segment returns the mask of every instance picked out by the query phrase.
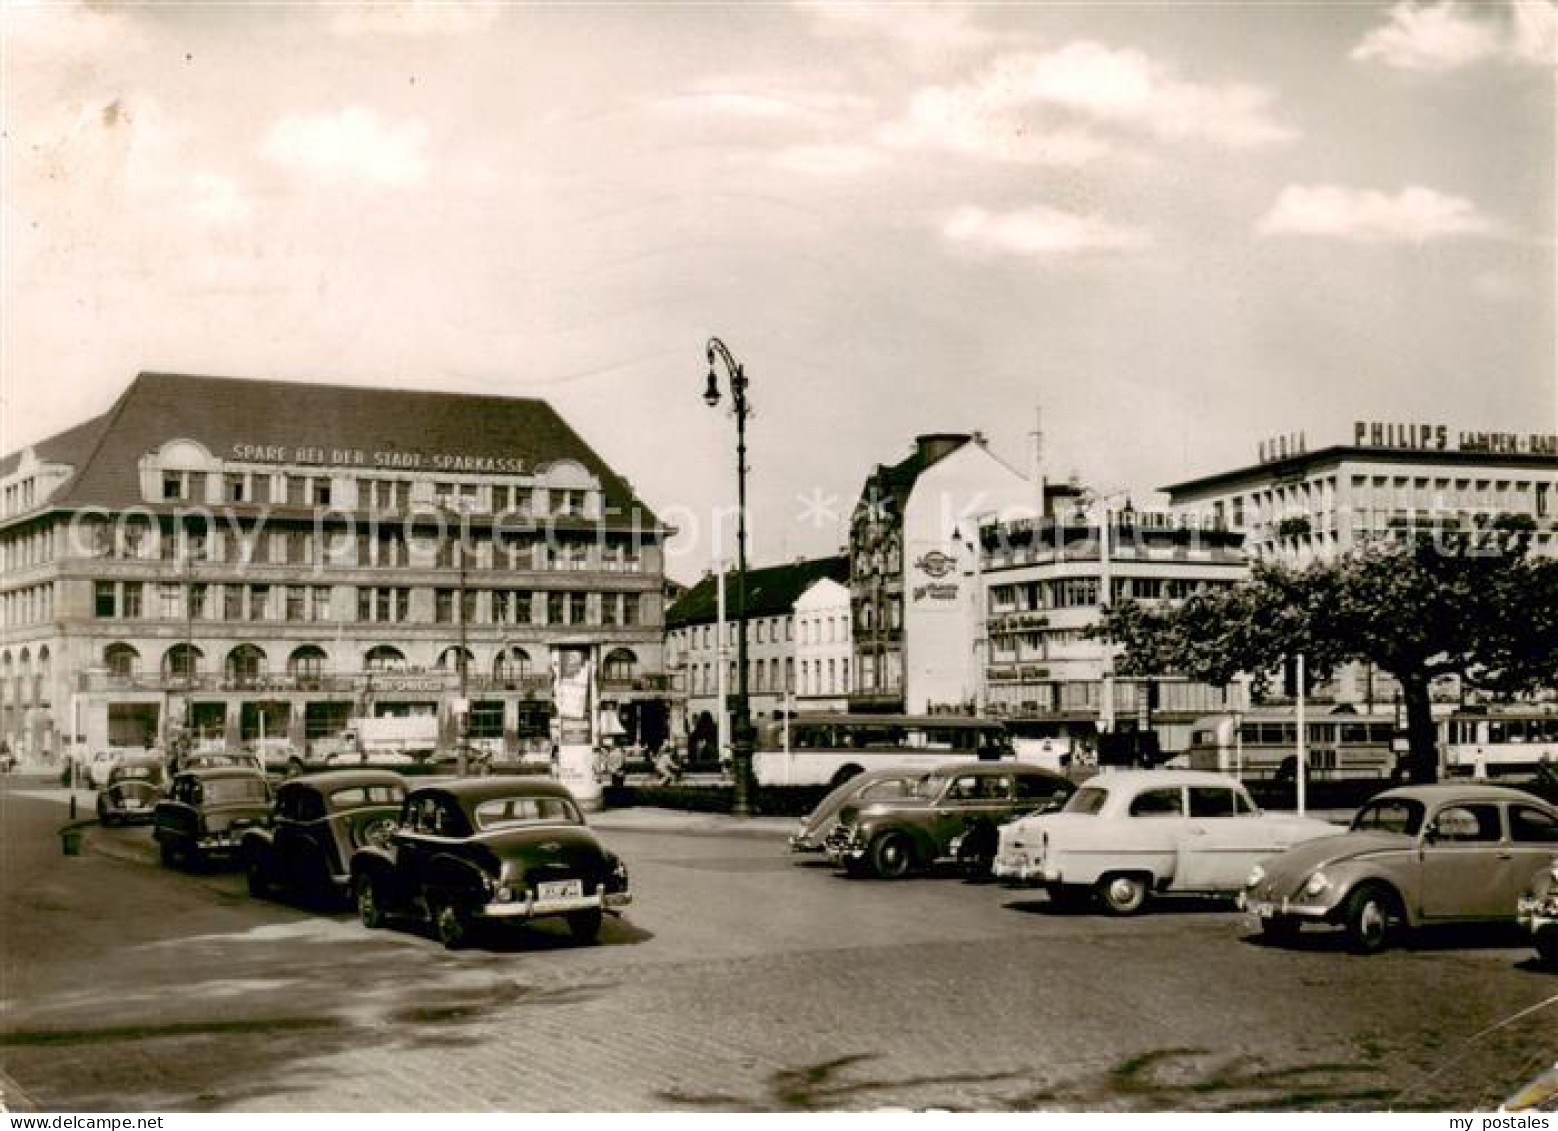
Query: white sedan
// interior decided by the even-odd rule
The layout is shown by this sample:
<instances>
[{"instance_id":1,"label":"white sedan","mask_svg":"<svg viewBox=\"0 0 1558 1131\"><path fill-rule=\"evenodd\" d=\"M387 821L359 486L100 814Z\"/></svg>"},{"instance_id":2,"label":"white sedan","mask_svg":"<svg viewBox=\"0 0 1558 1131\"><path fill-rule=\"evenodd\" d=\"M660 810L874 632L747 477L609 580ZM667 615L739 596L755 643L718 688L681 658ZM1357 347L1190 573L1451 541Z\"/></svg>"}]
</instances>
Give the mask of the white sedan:
<instances>
[{"instance_id":1,"label":"white sedan","mask_svg":"<svg viewBox=\"0 0 1558 1131\"><path fill-rule=\"evenodd\" d=\"M1262 813L1236 778L1207 772L1161 769L1105 773L1088 780L1061 811L1026 817L1001 827L993 874L1017 882L1042 884L1056 904L1078 905L1094 894L1109 913L1124 915L1140 910L1152 894L1166 892L1232 895L1241 890L1254 864L1303 841L1344 832L1341 826L1288 814Z\"/></svg>"}]
</instances>

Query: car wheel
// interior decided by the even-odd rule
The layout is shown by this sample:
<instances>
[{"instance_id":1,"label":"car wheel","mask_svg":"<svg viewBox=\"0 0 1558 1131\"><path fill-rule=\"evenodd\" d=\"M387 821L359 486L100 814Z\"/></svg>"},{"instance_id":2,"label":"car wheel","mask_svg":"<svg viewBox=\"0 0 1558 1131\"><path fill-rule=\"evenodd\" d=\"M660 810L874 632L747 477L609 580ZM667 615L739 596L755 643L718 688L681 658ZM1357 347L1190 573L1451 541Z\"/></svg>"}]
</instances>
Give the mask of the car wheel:
<instances>
[{"instance_id":1,"label":"car wheel","mask_svg":"<svg viewBox=\"0 0 1558 1131\"><path fill-rule=\"evenodd\" d=\"M1149 891L1147 878L1138 874L1116 874L1103 877L1098 883L1096 890L1100 903L1109 914L1120 916L1132 915L1140 911L1147 901Z\"/></svg>"},{"instance_id":2,"label":"car wheel","mask_svg":"<svg viewBox=\"0 0 1558 1131\"><path fill-rule=\"evenodd\" d=\"M1276 943L1287 943L1293 941L1300 933L1302 925L1298 920L1273 916L1260 919L1260 930L1264 939Z\"/></svg>"},{"instance_id":3,"label":"car wheel","mask_svg":"<svg viewBox=\"0 0 1558 1131\"><path fill-rule=\"evenodd\" d=\"M603 921L603 914L600 908L568 913L566 919L570 932L575 940L580 943L592 943L597 940Z\"/></svg>"},{"instance_id":4,"label":"car wheel","mask_svg":"<svg viewBox=\"0 0 1558 1131\"><path fill-rule=\"evenodd\" d=\"M1558 929L1550 928L1536 934L1533 940L1537 954L1541 960L1550 965L1558 965Z\"/></svg>"},{"instance_id":5,"label":"car wheel","mask_svg":"<svg viewBox=\"0 0 1558 1131\"><path fill-rule=\"evenodd\" d=\"M373 877L366 875L359 875L354 881L354 892L358 916L363 926L368 929L378 929L384 927L386 923L385 911L380 901L380 895Z\"/></svg>"},{"instance_id":6,"label":"car wheel","mask_svg":"<svg viewBox=\"0 0 1558 1131\"><path fill-rule=\"evenodd\" d=\"M439 940L447 950L461 949L470 939L471 925L465 913L454 903L446 903L437 906L434 913L434 924Z\"/></svg>"},{"instance_id":7,"label":"car wheel","mask_svg":"<svg viewBox=\"0 0 1558 1131\"><path fill-rule=\"evenodd\" d=\"M172 842L167 840L158 841L160 861L164 867L173 867L177 862L178 854Z\"/></svg>"},{"instance_id":8,"label":"car wheel","mask_svg":"<svg viewBox=\"0 0 1558 1131\"><path fill-rule=\"evenodd\" d=\"M880 836L872 843L870 855L872 870L877 877L884 879L896 879L905 876L914 865L914 854L912 842L904 833L888 832Z\"/></svg>"},{"instance_id":9,"label":"car wheel","mask_svg":"<svg viewBox=\"0 0 1558 1131\"><path fill-rule=\"evenodd\" d=\"M1389 890L1379 885L1365 884L1352 892L1347 901L1344 916L1345 931L1349 947L1356 954L1372 954L1384 950L1389 944L1393 919L1398 917L1397 901Z\"/></svg>"}]
</instances>

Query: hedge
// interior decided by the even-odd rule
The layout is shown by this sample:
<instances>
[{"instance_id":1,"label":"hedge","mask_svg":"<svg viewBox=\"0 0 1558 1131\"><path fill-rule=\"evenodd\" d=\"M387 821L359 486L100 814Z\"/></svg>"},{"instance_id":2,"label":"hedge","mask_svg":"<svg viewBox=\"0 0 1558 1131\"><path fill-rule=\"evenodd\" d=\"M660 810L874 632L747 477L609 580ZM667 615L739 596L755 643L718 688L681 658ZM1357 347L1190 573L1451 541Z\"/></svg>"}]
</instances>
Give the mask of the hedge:
<instances>
[{"instance_id":1,"label":"hedge","mask_svg":"<svg viewBox=\"0 0 1558 1131\"><path fill-rule=\"evenodd\" d=\"M643 806L697 812L730 813L734 798L733 786L726 785L646 785L638 786L606 787L603 792L603 805L609 809ZM755 791L754 808L758 814L769 816L802 816L810 812L833 787L823 786L762 787Z\"/></svg>"}]
</instances>

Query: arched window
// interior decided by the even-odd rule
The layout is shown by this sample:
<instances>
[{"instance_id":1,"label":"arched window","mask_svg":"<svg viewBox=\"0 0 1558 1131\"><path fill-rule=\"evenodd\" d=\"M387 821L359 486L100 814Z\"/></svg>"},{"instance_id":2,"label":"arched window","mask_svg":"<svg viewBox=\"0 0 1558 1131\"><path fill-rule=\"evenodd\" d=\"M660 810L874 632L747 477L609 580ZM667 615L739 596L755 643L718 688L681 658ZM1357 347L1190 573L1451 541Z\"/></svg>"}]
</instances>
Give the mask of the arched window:
<instances>
[{"instance_id":1,"label":"arched window","mask_svg":"<svg viewBox=\"0 0 1558 1131\"><path fill-rule=\"evenodd\" d=\"M180 643L168 649L163 660L163 670L165 675L181 678L187 678L198 675L203 655L199 648L186 644Z\"/></svg>"},{"instance_id":2,"label":"arched window","mask_svg":"<svg viewBox=\"0 0 1558 1131\"><path fill-rule=\"evenodd\" d=\"M365 670L372 672L397 672L404 671L406 667L406 659L399 649L388 645L379 645L369 650L364 657Z\"/></svg>"},{"instance_id":3,"label":"arched window","mask_svg":"<svg viewBox=\"0 0 1558 1131\"><path fill-rule=\"evenodd\" d=\"M139 666L140 657L138 651L132 646L122 642L108 645L104 650L103 661L110 675L123 678L131 677L135 674Z\"/></svg>"},{"instance_id":4,"label":"arched window","mask_svg":"<svg viewBox=\"0 0 1558 1131\"><path fill-rule=\"evenodd\" d=\"M305 679L316 679L323 676L327 661L327 656L323 649L316 645L302 645L295 649L288 658L288 670L290 675Z\"/></svg>"},{"instance_id":5,"label":"arched window","mask_svg":"<svg viewBox=\"0 0 1558 1131\"><path fill-rule=\"evenodd\" d=\"M226 675L229 680L240 685L251 683L266 673L267 660L263 651L253 644L241 644L231 650L226 658Z\"/></svg>"},{"instance_id":6,"label":"arched window","mask_svg":"<svg viewBox=\"0 0 1558 1131\"><path fill-rule=\"evenodd\" d=\"M443 650L439 655L435 665L438 670L449 672L458 672L460 669L462 649L457 646L452 646ZM464 659L467 672L474 666L473 662L474 658L470 650L464 649Z\"/></svg>"},{"instance_id":7,"label":"arched window","mask_svg":"<svg viewBox=\"0 0 1558 1131\"><path fill-rule=\"evenodd\" d=\"M606 656L602 668L602 678L611 681L630 681L637 676L637 657L630 649L618 648Z\"/></svg>"},{"instance_id":8,"label":"arched window","mask_svg":"<svg viewBox=\"0 0 1558 1131\"><path fill-rule=\"evenodd\" d=\"M529 674L531 660L527 652L521 647L510 645L501 650L495 657L493 671L495 679L504 680L522 678Z\"/></svg>"}]
</instances>

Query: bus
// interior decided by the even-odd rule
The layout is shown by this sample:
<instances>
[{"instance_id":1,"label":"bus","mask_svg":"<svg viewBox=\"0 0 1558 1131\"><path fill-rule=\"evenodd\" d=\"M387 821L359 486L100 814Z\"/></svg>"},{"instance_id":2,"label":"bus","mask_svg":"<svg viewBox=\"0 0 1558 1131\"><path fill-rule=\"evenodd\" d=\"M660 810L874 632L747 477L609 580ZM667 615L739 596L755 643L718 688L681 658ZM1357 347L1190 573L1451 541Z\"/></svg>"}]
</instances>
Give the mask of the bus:
<instances>
[{"instance_id":1,"label":"bus","mask_svg":"<svg viewBox=\"0 0 1558 1131\"><path fill-rule=\"evenodd\" d=\"M1558 712L1552 711L1489 708L1483 711L1458 710L1437 722L1443 776L1533 774L1543 762L1558 762Z\"/></svg>"},{"instance_id":2,"label":"bus","mask_svg":"<svg viewBox=\"0 0 1558 1131\"><path fill-rule=\"evenodd\" d=\"M752 761L756 780L762 786L811 785L837 785L868 769L929 769L948 761L967 758L991 760L1014 757L1013 745L1002 721L961 716L924 716L861 714L806 714L768 724L761 733Z\"/></svg>"},{"instance_id":3,"label":"bus","mask_svg":"<svg viewBox=\"0 0 1558 1131\"><path fill-rule=\"evenodd\" d=\"M1193 723L1188 753L1189 768L1231 774L1246 780L1292 780L1296 777L1298 729L1293 707L1274 707L1202 717ZM1306 716L1307 748L1307 776L1312 780L1389 780L1396 775L1398 759L1394 714L1363 714L1331 710L1328 714L1312 713Z\"/></svg>"}]
</instances>

